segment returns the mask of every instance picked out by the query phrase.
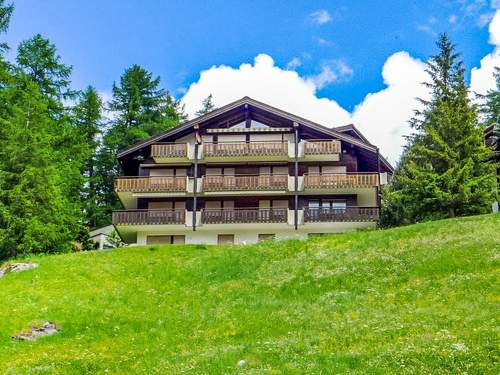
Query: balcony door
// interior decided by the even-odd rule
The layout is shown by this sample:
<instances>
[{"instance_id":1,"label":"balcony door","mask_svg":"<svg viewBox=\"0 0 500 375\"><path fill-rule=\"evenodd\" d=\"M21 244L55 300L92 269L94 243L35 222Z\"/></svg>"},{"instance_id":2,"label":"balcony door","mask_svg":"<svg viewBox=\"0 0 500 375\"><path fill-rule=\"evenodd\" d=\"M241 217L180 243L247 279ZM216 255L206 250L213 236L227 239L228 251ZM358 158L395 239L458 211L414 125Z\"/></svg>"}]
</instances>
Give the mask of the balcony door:
<instances>
[{"instance_id":1,"label":"balcony door","mask_svg":"<svg viewBox=\"0 0 500 375\"><path fill-rule=\"evenodd\" d=\"M345 214L346 210L347 204L345 200L333 199L320 199L316 200L311 200L308 202L307 217L309 221L328 221L336 216Z\"/></svg>"},{"instance_id":2,"label":"balcony door","mask_svg":"<svg viewBox=\"0 0 500 375\"><path fill-rule=\"evenodd\" d=\"M288 200L283 200L273 199L271 200L259 200L259 214L258 212L260 222L272 222L276 220L274 219L279 219L281 221L286 219L287 211L289 204Z\"/></svg>"}]
</instances>

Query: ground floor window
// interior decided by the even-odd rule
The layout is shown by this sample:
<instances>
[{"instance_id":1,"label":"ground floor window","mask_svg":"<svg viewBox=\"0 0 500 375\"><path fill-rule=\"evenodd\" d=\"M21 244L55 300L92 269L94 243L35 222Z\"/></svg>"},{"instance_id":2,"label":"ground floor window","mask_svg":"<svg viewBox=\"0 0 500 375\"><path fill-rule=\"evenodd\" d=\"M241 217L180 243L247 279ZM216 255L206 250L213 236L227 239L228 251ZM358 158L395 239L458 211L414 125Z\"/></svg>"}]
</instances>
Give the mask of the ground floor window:
<instances>
[{"instance_id":1,"label":"ground floor window","mask_svg":"<svg viewBox=\"0 0 500 375\"><path fill-rule=\"evenodd\" d=\"M185 236L183 235L153 235L151 236L147 236L147 243L148 245L161 244L184 244L185 242Z\"/></svg>"},{"instance_id":2,"label":"ground floor window","mask_svg":"<svg viewBox=\"0 0 500 375\"><path fill-rule=\"evenodd\" d=\"M220 234L219 236L218 234L218 239L217 243L220 244L234 244L234 235L232 234Z\"/></svg>"},{"instance_id":3,"label":"ground floor window","mask_svg":"<svg viewBox=\"0 0 500 375\"><path fill-rule=\"evenodd\" d=\"M258 234L258 241L265 241L274 240L275 238L275 234Z\"/></svg>"},{"instance_id":4,"label":"ground floor window","mask_svg":"<svg viewBox=\"0 0 500 375\"><path fill-rule=\"evenodd\" d=\"M318 208L327 209L343 209L345 210L347 206L346 200L330 199L321 199L319 200L310 200L308 203L308 208L313 209L320 209Z\"/></svg>"}]
</instances>

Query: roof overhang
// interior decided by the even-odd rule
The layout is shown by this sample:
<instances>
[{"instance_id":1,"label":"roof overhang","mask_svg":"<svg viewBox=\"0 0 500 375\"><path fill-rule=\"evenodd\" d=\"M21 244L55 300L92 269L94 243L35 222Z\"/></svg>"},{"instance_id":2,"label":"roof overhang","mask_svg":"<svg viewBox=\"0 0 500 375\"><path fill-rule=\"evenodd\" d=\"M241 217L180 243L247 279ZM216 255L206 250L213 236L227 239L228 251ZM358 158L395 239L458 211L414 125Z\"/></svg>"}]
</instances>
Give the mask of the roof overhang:
<instances>
[{"instance_id":1,"label":"roof overhang","mask_svg":"<svg viewBox=\"0 0 500 375\"><path fill-rule=\"evenodd\" d=\"M367 139L352 125L347 125L343 127L334 128L330 128L312 121L271 106L248 97L244 97L240 99L194 119L185 122L175 127L143 141L137 143L125 149L121 150L117 153L117 157L121 158L133 152L158 142L165 138L172 137L176 135L192 128L196 125L203 126L203 124L229 111L236 109L241 106L250 106L273 114L282 118L334 137L338 139L375 153L379 153L378 148L367 141ZM356 132L359 135L360 139L341 132L347 128ZM382 163L392 172L393 168L386 159L379 155Z\"/></svg>"}]
</instances>

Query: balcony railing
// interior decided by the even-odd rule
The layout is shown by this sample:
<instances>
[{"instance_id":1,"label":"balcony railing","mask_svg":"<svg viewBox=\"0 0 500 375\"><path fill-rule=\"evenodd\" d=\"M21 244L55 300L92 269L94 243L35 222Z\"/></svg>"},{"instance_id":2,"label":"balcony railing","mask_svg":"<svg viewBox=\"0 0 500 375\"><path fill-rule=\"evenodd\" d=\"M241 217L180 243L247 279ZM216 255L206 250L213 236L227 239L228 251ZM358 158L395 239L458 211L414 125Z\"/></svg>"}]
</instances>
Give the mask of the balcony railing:
<instances>
[{"instance_id":1,"label":"balcony railing","mask_svg":"<svg viewBox=\"0 0 500 375\"><path fill-rule=\"evenodd\" d=\"M186 177L176 176L155 176L153 177L120 177L115 179L115 191L118 192L181 192L186 190Z\"/></svg>"},{"instance_id":2,"label":"balcony railing","mask_svg":"<svg viewBox=\"0 0 500 375\"><path fill-rule=\"evenodd\" d=\"M233 175L235 176L227 175L208 175L203 177L203 191L253 191L260 190L264 191L275 190L285 190L288 186L288 175Z\"/></svg>"},{"instance_id":3,"label":"balcony railing","mask_svg":"<svg viewBox=\"0 0 500 375\"><path fill-rule=\"evenodd\" d=\"M187 157L187 143L159 143L157 144L153 144L151 150L151 156L154 158L178 158Z\"/></svg>"},{"instance_id":4,"label":"balcony railing","mask_svg":"<svg viewBox=\"0 0 500 375\"><path fill-rule=\"evenodd\" d=\"M236 208L234 209L204 209L202 212L202 222L205 224L223 224L246 223L286 223L287 221L288 213L286 208L262 208L240 209Z\"/></svg>"},{"instance_id":5,"label":"balcony railing","mask_svg":"<svg viewBox=\"0 0 500 375\"><path fill-rule=\"evenodd\" d=\"M379 209L376 207L348 207L344 208L304 208L304 222L352 222L373 221L377 221L379 216Z\"/></svg>"},{"instance_id":6,"label":"balcony railing","mask_svg":"<svg viewBox=\"0 0 500 375\"><path fill-rule=\"evenodd\" d=\"M180 224L185 224L185 209L156 209L146 210L142 210L126 210L114 211L112 215L112 222L116 225L157 225Z\"/></svg>"},{"instance_id":7,"label":"balcony railing","mask_svg":"<svg viewBox=\"0 0 500 375\"><path fill-rule=\"evenodd\" d=\"M250 156L271 156L288 155L288 142L271 142L267 141L265 142L252 142L248 143L242 142L212 143L204 143L203 145L204 155L210 157L227 157Z\"/></svg>"},{"instance_id":8,"label":"balcony railing","mask_svg":"<svg viewBox=\"0 0 500 375\"><path fill-rule=\"evenodd\" d=\"M313 155L334 154L339 154L341 151L341 146L340 141L336 140L309 140L305 142L304 149L304 155Z\"/></svg>"},{"instance_id":9,"label":"balcony railing","mask_svg":"<svg viewBox=\"0 0 500 375\"><path fill-rule=\"evenodd\" d=\"M359 188L374 187L379 185L379 176L375 173L348 173L346 174L310 174L304 175L304 187L307 189L350 188Z\"/></svg>"}]
</instances>

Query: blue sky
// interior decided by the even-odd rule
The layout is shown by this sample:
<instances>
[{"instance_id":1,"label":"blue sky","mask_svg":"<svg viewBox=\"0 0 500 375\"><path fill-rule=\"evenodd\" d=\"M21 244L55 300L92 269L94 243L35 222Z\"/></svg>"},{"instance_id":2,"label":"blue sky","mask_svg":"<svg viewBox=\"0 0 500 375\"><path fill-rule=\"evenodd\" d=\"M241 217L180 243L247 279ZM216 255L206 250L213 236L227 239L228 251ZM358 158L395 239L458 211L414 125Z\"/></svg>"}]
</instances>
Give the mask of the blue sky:
<instances>
[{"instance_id":1,"label":"blue sky","mask_svg":"<svg viewBox=\"0 0 500 375\"><path fill-rule=\"evenodd\" d=\"M479 66L482 59L495 49L489 42L488 27L500 0L476 0L406 1L402 0L366 1L195 1L67 0L18 0L7 39L13 50L9 56L13 59L18 43L38 32L55 43L64 62L73 66L73 86L79 90L90 84L106 94L125 68L138 63L162 78L162 85L180 98L191 84L200 80L200 71L223 64L237 69L243 63L252 64L259 53L269 55L278 69L296 71L306 84L312 84L314 98L328 98L328 106L338 106L350 113L371 93L383 92L387 85L382 76L382 71L390 56L402 51L408 54L406 63L425 61L436 51L434 43L439 32L446 31L462 53L469 74L471 68ZM221 101L245 94L244 87L232 95L216 94L216 104L223 105ZM398 67L401 61L390 71L397 71L395 81L404 79L405 70ZM360 118L361 125L376 138L379 131L373 124L370 129ZM216 83L201 91L199 95L220 90ZM330 117L320 118L332 126L338 122L329 119L337 113L332 111ZM392 121L406 122L409 111ZM407 128L401 124L403 130L397 132L398 140ZM345 116L339 115L338 123L348 121ZM285 107L293 100L282 102L275 101ZM394 129L386 129L390 134L396 134Z\"/></svg>"},{"instance_id":2,"label":"blue sky","mask_svg":"<svg viewBox=\"0 0 500 375\"><path fill-rule=\"evenodd\" d=\"M65 62L74 66L73 83L78 88L91 84L102 90L108 90L124 69L136 62L161 76L164 86L179 95L178 89L196 80L200 71L213 65L225 64L233 66L250 61L259 53L266 53L274 57L277 65L284 66L296 56L303 64L296 69L303 75L319 74L322 64L339 59L352 69L352 75L320 90L319 96L333 97L347 109L352 109L367 93L384 87L380 73L384 60L392 53L403 49L424 60L435 51L434 42L437 32L446 31L459 46L468 67L477 66L481 57L490 51L486 24L480 21L481 16L491 14L490 4L486 1L250 1L116 1L16 0L16 8L8 37L9 42L13 48L21 41L38 32L54 42ZM315 20L311 15L320 10L327 10L330 19Z\"/></svg>"}]
</instances>

